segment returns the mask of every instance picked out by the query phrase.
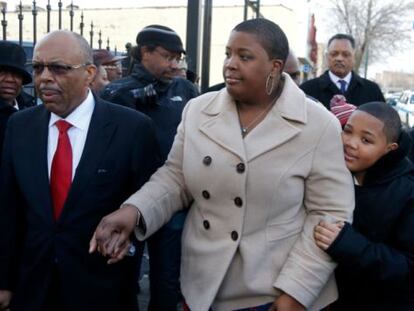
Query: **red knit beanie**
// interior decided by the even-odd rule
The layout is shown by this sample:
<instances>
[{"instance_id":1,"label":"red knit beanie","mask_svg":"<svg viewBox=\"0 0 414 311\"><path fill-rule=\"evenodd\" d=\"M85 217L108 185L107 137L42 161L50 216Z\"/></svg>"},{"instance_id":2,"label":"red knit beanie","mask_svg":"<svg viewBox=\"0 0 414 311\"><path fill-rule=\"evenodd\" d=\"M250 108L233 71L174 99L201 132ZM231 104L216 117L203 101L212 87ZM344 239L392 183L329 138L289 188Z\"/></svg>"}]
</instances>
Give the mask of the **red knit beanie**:
<instances>
[{"instance_id":1,"label":"red knit beanie","mask_svg":"<svg viewBox=\"0 0 414 311\"><path fill-rule=\"evenodd\" d=\"M346 102L346 98L342 95L334 95L331 100L330 103L331 112L338 118L341 124L341 126L344 126L349 118L353 111L355 111L357 107L353 105Z\"/></svg>"}]
</instances>

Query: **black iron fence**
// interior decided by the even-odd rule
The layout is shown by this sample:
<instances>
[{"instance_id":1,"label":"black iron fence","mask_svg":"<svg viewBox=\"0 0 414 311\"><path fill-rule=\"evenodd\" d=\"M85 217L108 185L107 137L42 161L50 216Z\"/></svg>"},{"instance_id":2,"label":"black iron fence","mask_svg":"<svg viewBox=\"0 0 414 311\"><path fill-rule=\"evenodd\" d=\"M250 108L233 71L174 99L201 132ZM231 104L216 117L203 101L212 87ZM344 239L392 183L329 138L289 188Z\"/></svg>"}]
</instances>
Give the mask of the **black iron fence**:
<instances>
[{"instance_id":1,"label":"black iron fence","mask_svg":"<svg viewBox=\"0 0 414 311\"><path fill-rule=\"evenodd\" d=\"M82 10L80 13L80 21L77 28L74 24L74 20L75 14L79 12L79 8L71 2L65 9L62 9L63 5L61 0L58 1L57 6L57 10L53 10L49 0L46 9L39 7L35 1L33 1L31 6L23 5L21 1L16 7L13 17L17 16L18 21L18 43L23 46L23 30L29 26L25 21L25 16L32 15L33 24L31 25L32 33L30 42L32 42L32 47L36 44L38 36L39 17L38 17L39 13L46 14L46 32L48 33L53 30L51 20L52 16L57 14L58 20L58 30L62 29L64 14L69 18L69 30L72 31L77 32L83 36L88 31L85 29L84 14ZM91 47L95 48L111 50L109 36L106 41L106 46L103 46L104 42L102 38L103 35L101 29L97 32L93 29L97 26L91 20L89 34L89 42ZM14 34L9 39L8 35L9 13L7 9L7 2L0 2L2 19L1 21L2 33L2 40L15 40L17 36ZM113 51L117 54L117 49L114 45ZM25 45L27 49L27 43Z\"/></svg>"}]
</instances>

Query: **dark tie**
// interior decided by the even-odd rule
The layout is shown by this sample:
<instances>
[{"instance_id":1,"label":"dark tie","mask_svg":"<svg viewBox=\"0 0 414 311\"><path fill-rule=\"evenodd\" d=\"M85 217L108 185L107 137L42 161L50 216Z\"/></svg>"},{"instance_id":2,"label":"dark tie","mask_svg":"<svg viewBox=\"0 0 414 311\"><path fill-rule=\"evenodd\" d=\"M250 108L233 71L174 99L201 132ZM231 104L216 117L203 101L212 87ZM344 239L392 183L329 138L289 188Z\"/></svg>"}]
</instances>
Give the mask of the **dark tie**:
<instances>
[{"instance_id":1,"label":"dark tie","mask_svg":"<svg viewBox=\"0 0 414 311\"><path fill-rule=\"evenodd\" d=\"M340 91L343 95L344 93L345 95L346 89L347 82L343 80L338 80L338 81L340 84Z\"/></svg>"},{"instance_id":2,"label":"dark tie","mask_svg":"<svg viewBox=\"0 0 414 311\"><path fill-rule=\"evenodd\" d=\"M50 183L53 206L54 219L57 220L61 213L70 188L72 180L72 150L67 131L72 125L64 120L60 120L55 123L59 132L57 147L52 161Z\"/></svg>"}]
</instances>

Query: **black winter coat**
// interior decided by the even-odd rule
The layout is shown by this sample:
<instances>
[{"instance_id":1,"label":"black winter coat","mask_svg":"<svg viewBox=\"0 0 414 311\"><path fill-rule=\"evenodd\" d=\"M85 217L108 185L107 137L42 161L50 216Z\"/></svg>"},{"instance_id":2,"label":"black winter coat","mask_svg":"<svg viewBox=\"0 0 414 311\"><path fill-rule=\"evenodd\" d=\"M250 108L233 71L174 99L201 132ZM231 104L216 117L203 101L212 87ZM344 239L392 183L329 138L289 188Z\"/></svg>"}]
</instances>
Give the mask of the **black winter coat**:
<instances>
[{"instance_id":1,"label":"black winter coat","mask_svg":"<svg viewBox=\"0 0 414 311\"><path fill-rule=\"evenodd\" d=\"M373 311L388 310L403 311L414 310L414 175L414 166L406 157L411 144L407 134L403 133L400 140L400 148L386 155L370 168L367 172L363 186L355 186L356 204L354 214L354 221L352 225L347 224L327 251L339 265L335 272L337 280L339 293L339 299L333 306L333 310L364 310Z\"/></svg>"},{"instance_id":2,"label":"black winter coat","mask_svg":"<svg viewBox=\"0 0 414 311\"><path fill-rule=\"evenodd\" d=\"M182 78L174 78L169 84L158 80L141 65L136 64L130 76L117 80L111 83L104 89L100 95L102 99L137 110L147 115L154 121L156 128L156 135L160 145L161 157L162 163L165 161L171 148L176 132L178 126L181 120L181 115L185 105L191 99L198 96L198 91L192 83Z\"/></svg>"},{"instance_id":3,"label":"black winter coat","mask_svg":"<svg viewBox=\"0 0 414 311\"><path fill-rule=\"evenodd\" d=\"M17 109L6 103L0 99L0 160L1 158L2 150L5 133L7 125L7 122L10 116L14 113L18 111ZM28 94L21 92L17 98L16 98L20 110L30 107L35 105L34 104L33 97Z\"/></svg>"},{"instance_id":4,"label":"black winter coat","mask_svg":"<svg viewBox=\"0 0 414 311\"><path fill-rule=\"evenodd\" d=\"M352 77L349 85L344 95L349 103L358 106L371 101L378 101L385 102L385 99L378 85L375 83L359 76L354 72L352 72ZM330 79L328 71L327 71L319 77L309 80L301 84L300 87L306 94L318 100L330 111L330 101L334 95L341 94L340 90L337 87Z\"/></svg>"}]
</instances>

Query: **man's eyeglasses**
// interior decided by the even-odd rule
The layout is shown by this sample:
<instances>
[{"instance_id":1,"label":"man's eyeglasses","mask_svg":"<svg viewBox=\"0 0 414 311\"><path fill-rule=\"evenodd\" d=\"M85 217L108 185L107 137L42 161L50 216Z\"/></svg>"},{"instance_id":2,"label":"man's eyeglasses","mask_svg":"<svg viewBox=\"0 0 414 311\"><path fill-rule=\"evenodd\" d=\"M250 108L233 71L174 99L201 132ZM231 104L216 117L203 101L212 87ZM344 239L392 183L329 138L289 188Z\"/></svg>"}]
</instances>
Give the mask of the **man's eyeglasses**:
<instances>
[{"instance_id":1,"label":"man's eyeglasses","mask_svg":"<svg viewBox=\"0 0 414 311\"><path fill-rule=\"evenodd\" d=\"M174 63L179 64L182 60L183 59L179 56L175 55L167 55L167 54L160 51L156 49L154 51L158 53L163 59L170 63Z\"/></svg>"},{"instance_id":2,"label":"man's eyeglasses","mask_svg":"<svg viewBox=\"0 0 414 311\"><path fill-rule=\"evenodd\" d=\"M58 63L41 63L33 62L32 65L34 75L40 75L44 70L46 68L54 75L64 75L68 73L73 70L78 69L91 64L87 63L75 65L64 64Z\"/></svg>"}]
</instances>

